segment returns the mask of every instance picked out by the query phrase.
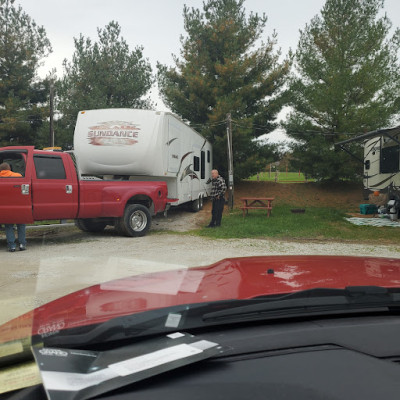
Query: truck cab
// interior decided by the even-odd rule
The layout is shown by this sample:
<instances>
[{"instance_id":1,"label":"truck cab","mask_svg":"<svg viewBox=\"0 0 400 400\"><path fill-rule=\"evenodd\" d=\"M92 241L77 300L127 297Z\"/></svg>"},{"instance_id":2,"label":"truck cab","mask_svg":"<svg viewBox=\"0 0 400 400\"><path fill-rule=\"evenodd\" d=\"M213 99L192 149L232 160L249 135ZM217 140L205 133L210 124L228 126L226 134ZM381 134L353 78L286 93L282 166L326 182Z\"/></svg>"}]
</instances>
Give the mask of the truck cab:
<instances>
[{"instance_id":1,"label":"truck cab","mask_svg":"<svg viewBox=\"0 0 400 400\"><path fill-rule=\"evenodd\" d=\"M0 150L0 163L6 162L11 166L11 170L22 175L21 177L9 177L1 178L0 203L1 223L31 223L36 220L53 219L72 219L76 217L78 206L78 187L76 173L65 154L61 153L45 151L37 151L30 157L33 152L33 147L7 147Z\"/></svg>"}]
</instances>

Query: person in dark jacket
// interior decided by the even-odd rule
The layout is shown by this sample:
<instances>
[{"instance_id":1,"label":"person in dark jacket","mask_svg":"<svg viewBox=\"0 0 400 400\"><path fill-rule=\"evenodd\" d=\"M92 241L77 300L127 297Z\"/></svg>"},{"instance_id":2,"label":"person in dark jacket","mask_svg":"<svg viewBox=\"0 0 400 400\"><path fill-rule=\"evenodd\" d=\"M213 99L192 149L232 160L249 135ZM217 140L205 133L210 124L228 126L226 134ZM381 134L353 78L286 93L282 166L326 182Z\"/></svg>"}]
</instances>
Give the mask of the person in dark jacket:
<instances>
[{"instance_id":1,"label":"person in dark jacket","mask_svg":"<svg viewBox=\"0 0 400 400\"><path fill-rule=\"evenodd\" d=\"M227 188L224 180L219 174L218 170L215 169L211 171L212 179L212 187L211 191L212 205L212 219L207 227L213 228L214 227L218 227L221 225L222 215L224 207L225 201L225 193Z\"/></svg>"},{"instance_id":2,"label":"person in dark jacket","mask_svg":"<svg viewBox=\"0 0 400 400\"><path fill-rule=\"evenodd\" d=\"M9 252L15 252L16 248L14 229L14 224L5 224L5 228L8 250ZM9 178L22 177L22 175L11 171L11 166L7 163L2 163L0 166L0 178ZM19 245L19 250L21 251L26 250L26 237L25 228L26 228L25 224L17 224L18 239Z\"/></svg>"}]
</instances>

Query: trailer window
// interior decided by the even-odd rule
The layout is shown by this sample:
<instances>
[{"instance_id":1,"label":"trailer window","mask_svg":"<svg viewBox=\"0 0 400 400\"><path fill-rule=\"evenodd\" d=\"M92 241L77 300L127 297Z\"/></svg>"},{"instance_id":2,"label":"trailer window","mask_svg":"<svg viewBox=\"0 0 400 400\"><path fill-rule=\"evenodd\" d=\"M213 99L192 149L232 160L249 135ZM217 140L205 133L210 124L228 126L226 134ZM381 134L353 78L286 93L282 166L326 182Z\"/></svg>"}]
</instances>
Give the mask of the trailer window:
<instances>
[{"instance_id":1,"label":"trailer window","mask_svg":"<svg viewBox=\"0 0 400 400\"><path fill-rule=\"evenodd\" d=\"M195 156L194 157L194 171L198 172L200 169L200 161L199 157Z\"/></svg>"},{"instance_id":2,"label":"trailer window","mask_svg":"<svg viewBox=\"0 0 400 400\"><path fill-rule=\"evenodd\" d=\"M209 149L207 152L207 163L210 163L211 161L211 155Z\"/></svg>"},{"instance_id":3,"label":"trailer window","mask_svg":"<svg viewBox=\"0 0 400 400\"><path fill-rule=\"evenodd\" d=\"M34 156L34 161L36 172L36 177L39 179L66 179L66 175L63 163L61 157L38 156Z\"/></svg>"},{"instance_id":4,"label":"trailer window","mask_svg":"<svg viewBox=\"0 0 400 400\"><path fill-rule=\"evenodd\" d=\"M205 152L203 151L201 151L201 162L200 167L201 175L201 179L205 179Z\"/></svg>"},{"instance_id":5,"label":"trailer window","mask_svg":"<svg viewBox=\"0 0 400 400\"><path fill-rule=\"evenodd\" d=\"M399 157L400 153L399 150L399 146L389 146L391 147L386 147L381 149L380 165L380 172L383 173L394 173L399 171Z\"/></svg>"}]
</instances>

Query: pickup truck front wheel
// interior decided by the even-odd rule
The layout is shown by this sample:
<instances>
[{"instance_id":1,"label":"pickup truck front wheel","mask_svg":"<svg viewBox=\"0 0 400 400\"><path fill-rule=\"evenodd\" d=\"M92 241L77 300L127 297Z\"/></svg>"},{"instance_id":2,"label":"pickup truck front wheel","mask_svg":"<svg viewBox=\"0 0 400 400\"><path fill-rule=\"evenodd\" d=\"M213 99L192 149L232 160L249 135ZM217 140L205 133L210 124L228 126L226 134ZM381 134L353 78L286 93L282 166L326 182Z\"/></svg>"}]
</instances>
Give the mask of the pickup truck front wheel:
<instances>
[{"instance_id":1,"label":"pickup truck front wheel","mask_svg":"<svg viewBox=\"0 0 400 400\"><path fill-rule=\"evenodd\" d=\"M88 232L102 232L105 228L107 225L107 223L100 221L95 221L91 219L78 219L76 220L75 221L75 225L80 229L83 231Z\"/></svg>"},{"instance_id":2,"label":"pickup truck front wheel","mask_svg":"<svg viewBox=\"0 0 400 400\"><path fill-rule=\"evenodd\" d=\"M134 204L132 205L128 205L125 210L124 215L117 223L117 230L122 234L133 237L137 237L144 236L150 228L151 224L151 216L149 210L145 206L138 204Z\"/></svg>"}]
</instances>

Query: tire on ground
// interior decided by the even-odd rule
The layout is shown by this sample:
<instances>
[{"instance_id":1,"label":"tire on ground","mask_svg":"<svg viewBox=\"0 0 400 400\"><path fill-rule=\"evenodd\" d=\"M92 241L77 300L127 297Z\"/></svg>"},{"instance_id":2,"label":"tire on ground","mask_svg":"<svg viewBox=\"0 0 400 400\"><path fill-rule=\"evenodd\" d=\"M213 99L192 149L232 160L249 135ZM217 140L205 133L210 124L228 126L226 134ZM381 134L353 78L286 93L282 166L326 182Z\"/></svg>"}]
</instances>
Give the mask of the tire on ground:
<instances>
[{"instance_id":1,"label":"tire on ground","mask_svg":"<svg viewBox=\"0 0 400 400\"><path fill-rule=\"evenodd\" d=\"M196 212L200 211L200 203L199 199L197 199L191 202L191 207L190 205L192 212Z\"/></svg>"},{"instance_id":2,"label":"tire on ground","mask_svg":"<svg viewBox=\"0 0 400 400\"><path fill-rule=\"evenodd\" d=\"M151 216L148 208L140 204L131 204L126 207L123 217L122 217L117 221L116 226L117 231L121 234L132 237L137 237L144 236L150 228L151 224Z\"/></svg>"},{"instance_id":3,"label":"tire on ground","mask_svg":"<svg viewBox=\"0 0 400 400\"><path fill-rule=\"evenodd\" d=\"M108 224L106 222L98 221L91 219L76 219L75 221L75 225L80 229L83 231L88 232L102 232Z\"/></svg>"},{"instance_id":4,"label":"tire on ground","mask_svg":"<svg viewBox=\"0 0 400 400\"><path fill-rule=\"evenodd\" d=\"M204 199L201 195L199 198L199 209L202 210L204 205Z\"/></svg>"}]
</instances>

